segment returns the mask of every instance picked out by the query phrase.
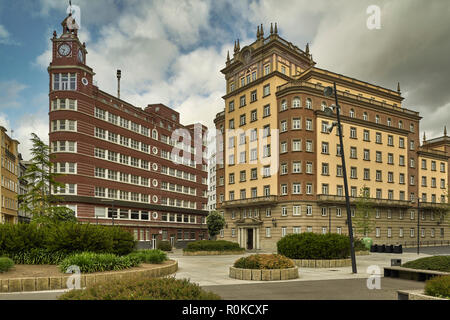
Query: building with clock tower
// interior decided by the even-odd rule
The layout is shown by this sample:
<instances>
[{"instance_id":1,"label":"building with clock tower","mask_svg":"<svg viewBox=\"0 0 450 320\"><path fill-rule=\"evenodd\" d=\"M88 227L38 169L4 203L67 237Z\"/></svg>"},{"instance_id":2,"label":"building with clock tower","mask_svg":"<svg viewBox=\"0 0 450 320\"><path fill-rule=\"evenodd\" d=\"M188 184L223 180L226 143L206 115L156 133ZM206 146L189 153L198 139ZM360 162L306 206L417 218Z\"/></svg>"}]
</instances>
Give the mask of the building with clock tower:
<instances>
[{"instance_id":1,"label":"building with clock tower","mask_svg":"<svg viewBox=\"0 0 450 320\"><path fill-rule=\"evenodd\" d=\"M198 145L193 138L188 145L170 138L175 129L186 129L193 135L204 135L207 128L199 124L181 125L179 112L161 104L151 104L144 108L137 107L121 99L119 91L117 97L101 90L93 83L94 70L86 64L87 46L79 40L76 29L70 30L67 17L62 23L63 32L59 37L55 31L51 40L53 44L52 60L48 68L49 76L49 138L55 173L62 174L56 179L64 185L50 191L62 199L61 204L71 208L80 222L108 225L119 225L133 233L141 247L155 247L158 240L170 241L174 247L183 247L189 241L207 238L206 216L207 212L207 162L196 162L193 155L190 159L172 156L173 145L182 145L183 149L189 149L192 155L206 153L206 138Z\"/></svg>"}]
</instances>

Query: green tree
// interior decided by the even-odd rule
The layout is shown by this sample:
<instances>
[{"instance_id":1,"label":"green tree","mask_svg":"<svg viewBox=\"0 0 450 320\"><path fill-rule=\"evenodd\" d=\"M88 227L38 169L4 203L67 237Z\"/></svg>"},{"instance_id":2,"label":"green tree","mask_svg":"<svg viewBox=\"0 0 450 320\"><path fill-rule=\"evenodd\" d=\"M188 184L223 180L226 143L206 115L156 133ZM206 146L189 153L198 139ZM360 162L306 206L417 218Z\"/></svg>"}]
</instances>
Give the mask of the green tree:
<instances>
[{"instance_id":1,"label":"green tree","mask_svg":"<svg viewBox=\"0 0 450 320\"><path fill-rule=\"evenodd\" d=\"M362 236L366 236L374 230L374 226L375 222L373 218L374 218L374 206L372 201L370 198L369 189L364 185L360 190L359 196L355 202L356 206L355 216L353 220L356 232Z\"/></svg>"},{"instance_id":2,"label":"green tree","mask_svg":"<svg viewBox=\"0 0 450 320\"><path fill-rule=\"evenodd\" d=\"M64 187L64 184L57 182L56 178L61 175L52 172L53 164L51 161L53 158L50 154L50 148L34 133L32 133L31 163L27 168L22 178L27 184L27 193L17 196L20 203L20 210L31 214L33 220L42 223L48 222L69 221L76 221L72 210L66 207L56 205L61 201L60 197L50 194L55 187Z\"/></svg>"},{"instance_id":3,"label":"green tree","mask_svg":"<svg viewBox=\"0 0 450 320\"><path fill-rule=\"evenodd\" d=\"M434 213L438 216L440 223L444 223L444 222L447 217L448 212L450 212L450 204L449 200L448 189L444 189L442 194L443 198L444 201L442 201L436 205L433 209Z\"/></svg>"},{"instance_id":4,"label":"green tree","mask_svg":"<svg viewBox=\"0 0 450 320\"><path fill-rule=\"evenodd\" d=\"M220 233L220 230L224 229L225 222L225 218L216 211L211 211L207 217L207 222L208 230L209 234L212 239L215 239L216 235Z\"/></svg>"}]
</instances>

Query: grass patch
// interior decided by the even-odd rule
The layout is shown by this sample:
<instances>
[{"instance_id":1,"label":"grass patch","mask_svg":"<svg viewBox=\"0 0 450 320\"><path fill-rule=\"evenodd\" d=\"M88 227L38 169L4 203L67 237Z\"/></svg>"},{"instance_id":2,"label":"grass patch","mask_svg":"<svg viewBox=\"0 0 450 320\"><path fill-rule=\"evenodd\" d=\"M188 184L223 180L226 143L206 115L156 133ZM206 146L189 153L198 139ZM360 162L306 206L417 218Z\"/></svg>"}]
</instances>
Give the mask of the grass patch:
<instances>
[{"instance_id":1,"label":"grass patch","mask_svg":"<svg viewBox=\"0 0 450 320\"><path fill-rule=\"evenodd\" d=\"M222 299L218 295L204 290L197 284L191 283L186 279L176 279L172 277L162 278L156 278L150 279L140 276L133 279L123 279L104 282L96 283L84 290L72 290L60 296L59 300L217 300Z\"/></svg>"},{"instance_id":2,"label":"grass patch","mask_svg":"<svg viewBox=\"0 0 450 320\"><path fill-rule=\"evenodd\" d=\"M450 272L450 256L434 256L422 258L404 263L402 267L415 269L430 270L446 272Z\"/></svg>"}]
</instances>

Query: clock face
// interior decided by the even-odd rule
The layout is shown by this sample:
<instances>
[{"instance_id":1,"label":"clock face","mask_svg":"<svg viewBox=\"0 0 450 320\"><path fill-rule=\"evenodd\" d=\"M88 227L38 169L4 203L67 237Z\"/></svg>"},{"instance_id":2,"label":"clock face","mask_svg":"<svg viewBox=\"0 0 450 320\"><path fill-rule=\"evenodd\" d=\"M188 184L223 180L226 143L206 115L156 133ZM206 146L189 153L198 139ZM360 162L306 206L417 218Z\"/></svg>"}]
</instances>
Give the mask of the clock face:
<instances>
[{"instance_id":1,"label":"clock face","mask_svg":"<svg viewBox=\"0 0 450 320\"><path fill-rule=\"evenodd\" d=\"M84 59L82 58L84 58L82 50L78 50L78 61L82 63L84 63Z\"/></svg>"},{"instance_id":2,"label":"clock face","mask_svg":"<svg viewBox=\"0 0 450 320\"><path fill-rule=\"evenodd\" d=\"M88 85L89 82L88 82L87 78L83 77L82 80L83 85L86 85L84 86Z\"/></svg>"},{"instance_id":3,"label":"clock face","mask_svg":"<svg viewBox=\"0 0 450 320\"><path fill-rule=\"evenodd\" d=\"M58 51L61 56L67 56L71 51L71 49L69 45L67 44L63 44L59 46Z\"/></svg>"}]
</instances>

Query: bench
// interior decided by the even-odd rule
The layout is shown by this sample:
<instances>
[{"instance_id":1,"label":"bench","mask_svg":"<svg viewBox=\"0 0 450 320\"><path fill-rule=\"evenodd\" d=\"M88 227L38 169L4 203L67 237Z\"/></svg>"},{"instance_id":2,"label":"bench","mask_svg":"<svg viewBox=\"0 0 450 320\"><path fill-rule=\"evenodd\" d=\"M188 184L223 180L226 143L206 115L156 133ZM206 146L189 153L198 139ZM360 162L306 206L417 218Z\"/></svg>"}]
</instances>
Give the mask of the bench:
<instances>
[{"instance_id":1,"label":"bench","mask_svg":"<svg viewBox=\"0 0 450 320\"><path fill-rule=\"evenodd\" d=\"M400 267L393 266L389 267L384 267L384 276L387 277L399 278L409 280L421 281L425 281L436 276L446 275L450 275L450 273L446 272L437 271L431 270L427 270L415 269Z\"/></svg>"}]
</instances>

